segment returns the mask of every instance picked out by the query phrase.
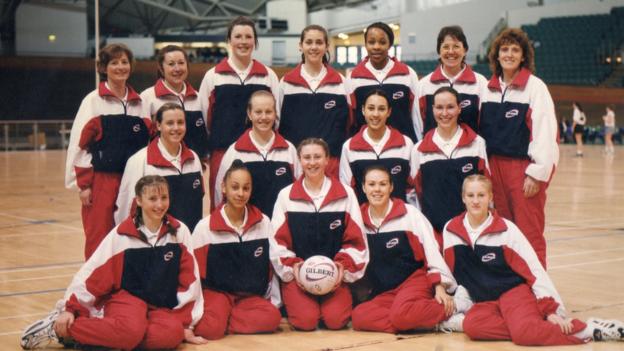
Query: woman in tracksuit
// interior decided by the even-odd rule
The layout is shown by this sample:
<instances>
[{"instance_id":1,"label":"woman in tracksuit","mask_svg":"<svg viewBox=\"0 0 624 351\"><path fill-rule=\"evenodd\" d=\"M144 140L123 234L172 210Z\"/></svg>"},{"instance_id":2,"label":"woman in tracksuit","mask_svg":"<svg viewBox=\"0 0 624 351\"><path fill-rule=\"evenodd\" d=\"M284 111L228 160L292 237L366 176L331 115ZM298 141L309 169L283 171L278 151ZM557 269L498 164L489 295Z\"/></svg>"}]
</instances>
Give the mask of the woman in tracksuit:
<instances>
[{"instance_id":1,"label":"woman in tracksuit","mask_svg":"<svg viewBox=\"0 0 624 351\"><path fill-rule=\"evenodd\" d=\"M269 218L256 207L248 203L252 192L252 180L251 173L240 160L236 160L227 171L221 184L225 199L225 204L220 205L213 213L200 222L193 233L194 248L203 287L204 307L203 316L195 328L195 334L211 340L222 338L225 333L234 334L247 334L272 332L277 329L281 320L281 315L277 307L281 304L279 288L279 283L273 273L269 256L269 237L272 233Z\"/></svg>"},{"instance_id":2,"label":"woman in tracksuit","mask_svg":"<svg viewBox=\"0 0 624 351\"><path fill-rule=\"evenodd\" d=\"M364 34L365 46L368 56L353 69L347 77L347 85L354 116L354 124L352 130L353 135L366 123L363 114L362 109L364 98L371 89L382 89L391 100L392 113L389 122L390 126L407 136L415 143L422 138L422 122L419 114L418 105L415 101L418 88L418 76L412 68L394 58L389 56L389 51L394 43L394 34L392 29L386 24L379 21L368 26Z\"/></svg>"},{"instance_id":3,"label":"woman in tracksuit","mask_svg":"<svg viewBox=\"0 0 624 351\"><path fill-rule=\"evenodd\" d=\"M186 127L186 133L184 137L184 143L199 156L201 160L207 160L208 146L208 134L200 103L199 95L187 80L189 72L189 64L188 57L184 49L176 45L167 45L160 50L157 57L159 78L154 85L141 93L141 98L143 102L143 115L154 117L161 106L166 103L175 103L180 105L185 113Z\"/></svg>"},{"instance_id":4,"label":"woman in tracksuit","mask_svg":"<svg viewBox=\"0 0 624 351\"><path fill-rule=\"evenodd\" d=\"M545 83L531 73L534 69L534 50L527 36L521 29L510 28L503 31L492 44L489 56L491 68L494 73L482 97L479 134L485 139L492 177L494 196L494 204L500 215L512 221L518 226L534 248L543 266L546 267L546 241L544 237L546 190L553 175L559 158L557 123L553 101Z\"/></svg>"},{"instance_id":5,"label":"woman in tracksuit","mask_svg":"<svg viewBox=\"0 0 624 351\"><path fill-rule=\"evenodd\" d=\"M78 188L82 207L82 220L85 233L85 258L89 258L106 235L114 226L114 208L122 175L127 159L149 143L150 119L142 115L142 99L127 83L133 64L133 54L124 44L110 44L100 51L97 63L99 72L103 80L97 89L86 96L82 101L71 130L66 162L65 183L67 188Z\"/></svg>"},{"instance_id":6,"label":"woman in tracksuit","mask_svg":"<svg viewBox=\"0 0 624 351\"><path fill-rule=\"evenodd\" d=\"M298 330L315 330L321 318L328 329L341 329L347 324L351 315L352 299L348 284L361 278L368 262L368 250L362 227L361 215L356 197L352 190L334 178L327 177L324 173L329 160L329 146L321 139L310 138L302 141L298 148L298 152L304 176L281 191L278 196L271 222L274 232L270 242L271 260L275 270L282 281L282 295L289 321ZM299 269L305 260L314 255L322 255L334 260L338 269L338 278L333 291L323 296L311 295L304 290L299 281Z\"/></svg>"},{"instance_id":7,"label":"woman in tracksuit","mask_svg":"<svg viewBox=\"0 0 624 351\"><path fill-rule=\"evenodd\" d=\"M135 185L140 178L146 175L161 175L167 180L170 190L170 202L169 213L187 225L191 231L203 216L203 201L204 189L201 163L197 154L185 145L183 141L186 129L185 113L181 106L175 103L166 103L160 107L155 116L155 121L158 131L158 137L152 140L150 144L133 155L127 162L122 179L116 205L115 220L118 225L132 213L134 197L132 196Z\"/></svg>"},{"instance_id":8,"label":"woman in tracksuit","mask_svg":"<svg viewBox=\"0 0 624 351\"><path fill-rule=\"evenodd\" d=\"M169 190L165 178L153 175L141 178L136 185L136 199L138 206L134 216L128 217L108 234L95 251L75 275L62 300L50 315L26 328L22 335L21 346L26 349L46 347L51 341L59 341L67 346L74 347L85 345L127 350L138 348L145 349L174 349L183 341L194 343L205 343L205 339L193 335L192 326L197 323L201 315L202 299L198 268L194 257L190 232L184 224L167 214L169 203Z\"/></svg>"},{"instance_id":9,"label":"woman in tracksuit","mask_svg":"<svg viewBox=\"0 0 624 351\"><path fill-rule=\"evenodd\" d=\"M455 314L462 313L467 306L447 294L456 290L455 280L441 255L430 224L420 211L399 199L391 198L393 183L390 171L382 165L373 165L365 170L362 186L369 201L361 207L362 215L370 252L370 261L367 268L365 279L370 286L371 300L360 304L353 310L352 317L353 328L357 330L378 331L392 333L418 328L430 329L442 324L441 328L450 323L444 322Z\"/></svg>"},{"instance_id":10,"label":"woman in tracksuit","mask_svg":"<svg viewBox=\"0 0 624 351\"><path fill-rule=\"evenodd\" d=\"M216 184L222 184L226 172L235 160L242 160L252 175L253 183L257 185L251 194L250 203L258 208L267 216L272 216L274 203L280 190L290 184L301 175L301 171L295 147L281 135L274 131L276 116L276 103L272 94L263 90L253 93L248 103L247 114L252 126L235 143L230 146L224 155L216 177ZM221 191L214 191L214 205L219 206L223 200L223 195Z\"/></svg>"},{"instance_id":11,"label":"woman in tracksuit","mask_svg":"<svg viewBox=\"0 0 624 351\"><path fill-rule=\"evenodd\" d=\"M462 212L464 208L461 198L461 188L463 180L469 175L478 173L489 175L485 144L484 140L465 124L458 125L458 119L460 114L459 93L450 87L441 87L433 93L432 108L438 126L428 132L423 139L413 149L412 154L411 181L416 189L423 214L429 219L435 231L438 242L441 246L442 230L445 223L450 219Z\"/></svg>"},{"instance_id":12,"label":"woman in tracksuit","mask_svg":"<svg viewBox=\"0 0 624 351\"><path fill-rule=\"evenodd\" d=\"M560 297L531 245L516 225L489 209L493 198L491 181L483 175L471 175L463 181L462 198L467 211L449 221L444 228L444 257L458 283L465 287L475 303L465 315L463 322L464 333L474 340L510 340L515 344L529 346L547 346L580 344L588 341L615 340L624 341L624 323L616 320L603 320L591 318L585 323L577 319L568 318Z\"/></svg>"},{"instance_id":13,"label":"woman in tracksuit","mask_svg":"<svg viewBox=\"0 0 624 351\"><path fill-rule=\"evenodd\" d=\"M347 138L352 121L348 95L346 90L344 77L329 65L329 45L327 31L323 27L316 25L310 25L303 29L300 39L299 49L302 53L302 62L296 67L285 75L280 82L279 95L280 112L279 131L284 137L296 146L303 140L310 137L321 138L328 143L330 150L330 162L327 168L328 175L338 177L339 158L342 145Z\"/></svg>"},{"instance_id":14,"label":"woman in tracksuit","mask_svg":"<svg viewBox=\"0 0 624 351\"><path fill-rule=\"evenodd\" d=\"M211 195L215 193L215 180L223 155L228 147L232 144L242 135L246 128L246 104L252 93L258 90L266 90L272 93L277 98L279 81L274 72L268 67L252 58L252 52L259 46L254 22L249 18L241 16L231 21L228 27L226 39L229 47L230 56L224 59L206 73L201 83L199 92L202 109L210 135L208 143L208 150L210 154L209 171L209 190ZM213 208L218 204L210 204Z\"/></svg>"},{"instance_id":15,"label":"woman in tracksuit","mask_svg":"<svg viewBox=\"0 0 624 351\"><path fill-rule=\"evenodd\" d=\"M362 107L364 116L367 124L355 135L344 143L340 160L340 179L343 183L348 184L355 190L360 204L366 202L367 198L359 184L363 184L364 170L368 167L375 164L381 164L391 171L393 186L392 196L405 201L408 188L408 179L410 175L410 160L413 143L407 136L403 135L395 129L386 125L391 113L390 102L387 95L381 90L376 89L369 92L365 98L365 102Z\"/></svg>"},{"instance_id":16,"label":"woman in tracksuit","mask_svg":"<svg viewBox=\"0 0 624 351\"><path fill-rule=\"evenodd\" d=\"M420 115L423 120L423 135L437 126L432 108L433 102L433 93L442 86L449 86L455 89L458 93L461 109L461 113L459 117L459 123L466 123L473 131L478 131L478 123L481 95L487 84L487 79L479 73L473 71L470 65L464 63L468 47L466 36L460 26L446 26L441 29L437 38L437 49L440 65L431 73L419 81L419 87L417 96L420 110Z\"/></svg>"}]
</instances>

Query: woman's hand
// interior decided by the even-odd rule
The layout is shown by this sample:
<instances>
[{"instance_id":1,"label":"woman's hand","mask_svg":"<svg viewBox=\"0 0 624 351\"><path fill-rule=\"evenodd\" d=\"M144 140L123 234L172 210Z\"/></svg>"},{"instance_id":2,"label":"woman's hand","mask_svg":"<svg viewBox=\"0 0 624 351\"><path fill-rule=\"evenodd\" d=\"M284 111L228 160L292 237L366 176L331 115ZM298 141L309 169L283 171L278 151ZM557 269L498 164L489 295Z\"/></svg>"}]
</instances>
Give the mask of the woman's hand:
<instances>
[{"instance_id":1,"label":"woman's hand","mask_svg":"<svg viewBox=\"0 0 624 351\"><path fill-rule=\"evenodd\" d=\"M65 338L69 336L69 329L73 323L75 319L74 313L69 312L65 311L59 315L54 323L53 328L55 332L58 337Z\"/></svg>"},{"instance_id":2,"label":"woman's hand","mask_svg":"<svg viewBox=\"0 0 624 351\"><path fill-rule=\"evenodd\" d=\"M335 284L331 291L332 292L336 290L341 284L343 280L344 276L344 267L341 263L337 262L334 261L338 271L337 279Z\"/></svg>"},{"instance_id":3,"label":"woman's hand","mask_svg":"<svg viewBox=\"0 0 624 351\"><path fill-rule=\"evenodd\" d=\"M205 344L209 342L208 340L200 336L196 336L193 331L193 330L186 328L184 330L184 339L186 343L198 345Z\"/></svg>"},{"instance_id":4,"label":"woman's hand","mask_svg":"<svg viewBox=\"0 0 624 351\"><path fill-rule=\"evenodd\" d=\"M565 319L554 313L549 315L548 314L547 320L551 323L559 326L560 327L562 332L567 335L571 333L573 329L572 319L571 318L567 318Z\"/></svg>"},{"instance_id":5,"label":"woman's hand","mask_svg":"<svg viewBox=\"0 0 624 351\"><path fill-rule=\"evenodd\" d=\"M440 304L444 305L445 314L448 318L453 314L455 310L454 298L447 294L446 290L442 284L437 284L435 287L435 300Z\"/></svg>"},{"instance_id":6,"label":"woman's hand","mask_svg":"<svg viewBox=\"0 0 624 351\"><path fill-rule=\"evenodd\" d=\"M525 179L523 187L524 195L527 199L528 198L535 196L539 191L540 187L539 181L528 175L525 178Z\"/></svg>"},{"instance_id":7,"label":"woman's hand","mask_svg":"<svg viewBox=\"0 0 624 351\"><path fill-rule=\"evenodd\" d=\"M83 206L90 207L92 203L91 188L88 188L80 190L79 195L80 200Z\"/></svg>"},{"instance_id":8,"label":"woman's hand","mask_svg":"<svg viewBox=\"0 0 624 351\"><path fill-rule=\"evenodd\" d=\"M299 261L301 262L298 262L293 265L293 269L294 279L296 283L302 290L306 291L302 284L301 285L300 276L300 269L303 263L303 261Z\"/></svg>"}]
</instances>

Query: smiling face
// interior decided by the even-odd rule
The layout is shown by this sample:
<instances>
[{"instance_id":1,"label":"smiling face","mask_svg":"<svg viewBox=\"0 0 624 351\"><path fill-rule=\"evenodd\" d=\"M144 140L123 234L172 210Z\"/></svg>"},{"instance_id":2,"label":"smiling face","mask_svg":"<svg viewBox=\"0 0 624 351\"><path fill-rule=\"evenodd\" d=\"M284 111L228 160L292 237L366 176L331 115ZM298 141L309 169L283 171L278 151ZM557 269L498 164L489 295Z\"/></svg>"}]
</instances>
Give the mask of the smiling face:
<instances>
[{"instance_id":1,"label":"smiling face","mask_svg":"<svg viewBox=\"0 0 624 351\"><path fill-rule=\"evenodd\" d=\"M121 85L125 85L129 77L131 70L131 64L129 59L127 55L122 52L119 56L115 57L106 65L106 69L107 81L117 84Z\"/></svg>"},{"instance_id":2,"label":"smiling face","mask_svg":"<svg viewBox=\"0 0 624 351\"><path fill-rule=\"evenodd\" d=\"M439 51L439 56L443 66L446 70L453 71L460 71L466 52L462 42L450 35L446 35L443 41L440 46Z\"/></svg>"},{"instance_id":3,"label":"smiling face","mask_svg":"<svg viewBox=\"0 0 624 351\"><path fill-rule=\"evenodd\" d=\"M490 202L492 201L493 195L491 189L486 186L485 182L477 180L466 181L462 194L462 200L466 208L468 215L476 219L482 218L488 214Z\"/></svg>"},{"instance_id":4,"label":"smiling face","mask_svg":"<svg viewBox=\"0 0 624 351\"><path fill-rule=\"evenodd\" d=\"M161 73L166 81L169 85L176 88L181 87L184 83L188 76L188 63L183 52L179 51L172 51L165 54L163 62L161 64L160 69Z\"/></svg>"},{"instance_id":5,"label":"smiling face","mask_svg":"<svg viewBox=\"0 0 624 351\"><path fill-rule=\"evenodd\" d=\"M458 118L461 111L460 107L456 98L451 92L441 92L434 96L433 113L439 129L447 131L454 131L458 123Z\"/></svg>"},{"instance_id":6,"label":"smiling face","mask_svg":"<svg viewBox=\"0 0 624 351\"><path fill-rule=\"evenodd\" d=\"M363 190L367 197L369 204L374 207L383 208L389 203L391 194L393 190L393 186L390 179L390 175L386 172L374 169L366 173L363 186Z\"/></svg>"},{"instance_id":7,"label":"smiling face","mask_svg":"<svg viewBox=\"0 0 624 351\"><path fill-rule=\"evenodd\" d=\"M252 98L251 105L247 112L249 118L252 124L252 128L256 133L263 134L268 132L272 132L276 118L275 103L273 96L261 95L257 95Z\"/></svg>"},{"instance_id":8,"label":"smiling face","mask_svg":"<svg viewBox=\"0 0 624 351\"><path fill-rule=\"evenodd\" d=\"M390 40L387 34L382 30L378 28L372 28L367 31L365 42L365 47L367 51L369 59L372 65L377 68L383 68L386 64L388 60L388 51L391 45Z\"/></svg>"},{"instance_id":9,"label":"smiling face","mask_svg":"<svg viewBox=\"0 0 624 351\"><path fill-rule=\"evenodd\" d=\"M327 43L325 35L322 31L312 29L305 32L303 39L299 44L299 50L303 53L306 63L318 64L323 62L323 58L327 51Z\"/></svg>"},{"instance_id":10,"label":"smiling face","mask_svg":"<svg viewBox=\"0 0 624 351\"><path fill-rule=\"evenodd\" d=\"M145 223L157 223L161 222L169 207L170 202L169 193L167 185L160 183L155 184L144 187L140 196L136 197L137 204L141 209L143 218Z\"/></svg>"},{"instance_id":11,"label":"smiling face","mask_svg":"<svg viewBox=\"0 0 624 351\"><path fill-rule=\"evenodd\" d=\"M252 187L252 180L249 171L242 169L234 170L226 177L222 183L222 192L226 201L227 205L233 207L231 208L242 210L247 204L251 195Z\"/></svg>"},{"instance_id":12,"label":"smiling face","mask_svg":"<svg viewBox=\"0 0 624 351\"><path fill-rule=\"evenodd\" d=\"M507 43L501 45L498 52L498 61L500 64L503 72L508 74L512 74L519 70L521 64L524 60L522 47L516 43Z\"/></svg>"},{"instance_id":13,"label":"smiling face","mask_svg":"<svg viewBox=\"0 0 624 351\"><path fill-rule=\"evenodd\" d=\"M366 121L367 126L370 130L375 132L380 131L380 132L385 131L386 127L386 123L391 113L391 110L386 99L382 96L378 95L370 95L366 100L362 108L362 112Z\"/></svg>"},{"instance_id":14,"label":"smiling face","mask_svg":"<svg viewBox=\"0 0 624 351\"><path fill-rule=\"evenodd\" d=\"M157 123L157 128L160 133L160 137L163 143L170 146L179 145L184 138L186 130L185 117L184 112L180 109L173 109L162 112L162 121Z\"/></svg>"},{"instance_id":15,"label":"smiling face","mask_svg":"<svg viewBox=\"0 0 624 351\"><path fill-rule=\"evenodd\" d=\"M324 176L327 165L329 161L328 155L326 154L324 149L321 145L315 144L307 144L301 148L299 157L303 171L305 177L313 180L317 180Z\"/></svg>"},{"instance_id":16,"label":"smiling face","mask_svg":"<svg viewBox=\"0 0 624 351\"><path fill-rule=\"evenodd\" d=\"M253 51L255 47L255 38L253 28L247 25L235 25L232 29L231 34L229 38L229 45L231 49L232 54L240 60L245 60L250 59Z\"/></svg>"}]
</instances>

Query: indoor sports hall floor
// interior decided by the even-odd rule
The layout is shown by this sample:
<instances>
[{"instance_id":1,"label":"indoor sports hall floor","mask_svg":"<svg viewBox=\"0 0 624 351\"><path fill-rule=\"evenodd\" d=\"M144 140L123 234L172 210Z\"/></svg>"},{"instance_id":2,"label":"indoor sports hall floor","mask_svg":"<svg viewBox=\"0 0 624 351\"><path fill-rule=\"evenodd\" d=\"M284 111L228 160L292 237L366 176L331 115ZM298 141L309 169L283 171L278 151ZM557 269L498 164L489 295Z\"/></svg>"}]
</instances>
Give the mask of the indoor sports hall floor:
<instances>
[{"instance_id":1,"label":"indoor sports hall floor","mask_svg":"<svg viewBox=\"0 0 624 351\"><path fill-rule=\"evenodd\" d=\"M65 153L60 151L28 152L0 152L0 290L0 350L18 350L20 331L29 323L46 315L59 298L83 260L83 238L78 195L64 188L63 181ZM547 229L549 272L571 315L583 319L591 316L624 319L624 148L616 147L616 157L602 156L602 146L587 146L584 158L573 158L573 146L563 145L561 161L548 193L547 210ZM183 345L182 350L382 350L386 351L401 350L522 350L509 342L472 342L462 334L422 334L396 335L356 332L350 330L338 331L293 332L284 321L280 332L272 335L233 336L198 347ZM550 350L624 350L624 342L616 343L597 343L574 347L544 348Z\"/></svg>"}]
</instances>

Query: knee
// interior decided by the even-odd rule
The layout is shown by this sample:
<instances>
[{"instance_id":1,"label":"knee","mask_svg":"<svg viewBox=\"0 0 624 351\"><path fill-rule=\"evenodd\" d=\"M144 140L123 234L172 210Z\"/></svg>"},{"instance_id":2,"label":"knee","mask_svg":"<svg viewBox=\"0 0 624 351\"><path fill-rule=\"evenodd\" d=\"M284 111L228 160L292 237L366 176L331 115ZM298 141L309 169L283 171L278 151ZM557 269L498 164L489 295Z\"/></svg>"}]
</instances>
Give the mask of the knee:
<instances>
[{"instance_id":1,"label":"knee","mask_svg":"<svg viewBox=\"0 0 624 351\"><path fill-rule=\"evenodd\" d=\"M367 314L366 303L362 303L353 309L351 316L353 330L364 330L366 325L367 318L368 312Z\"/></svg>"},{"instance_id":2,"label":"knee","mask_svg":"<svg viewBox=\"0 0 624 351\"><path fill-rule=\"evenodd\" d=\"M470 314L467 314L464 320L462 325L464 334L465 334L472 340L477 340L479 339L480 331L480 323L473 318L471 318Z\"/></svg>"},{"instance_id":3,"label":"knee","mask_svg":"<svg viewBox=\"0 0 624 351\"><path fill-rule=\"evenodd\" d=\"M344 328L348 322L351 315L351 311L349 308L349 311L344 313L329 314L325 314L323 317L324 322L326 327L331 330L336 330Z\"/></svg>"},{"instance_id":4,"label":"knee","mask_svg":"<svg viewBox=\"0 0 624 351\"><path fill-rule=\"evenodd\" d=\"M278 329L279 326L282 318L280 311L276 308L272 306L271 305L272 308L268 311L266 313L266 317L264 325L266 326L264 330L261 331L266 332L272 332Z\"/></svg>"},{"instance_id":5,"label":"knee","mask_svg":"<svg viewBox=\"0 0 624 351\"><path fill-rule=\"evenodd\" d=\"M128 350L136 348L141 342L146 334L147 326L147 319L142 320L135 320L131 322L121 321L116 321L116 335L111 342L117 345L112 345L113 348L128 349Z\"/></svg>"},{"instance_id":6,"label":"knee","mask_svg":"<svg viewBox=\"0 0 624 351\"><path fill-rule=\"evenodd\" d=\"M318 314L314 314L308 313L310 314L300 315L296 317L289 316L288 319L289 323L295 328L299 330L306 331L311 331L317 328L320 317Z\"/></svg>"},{"instance_id":7,"label":"knee","mask_svg":"<svg viewBox=\"0 0 624 351\"><path fill-rule=\"evenodd\" d=\"M184 328L181 322L174 320L163 323L161 322L157 325L149 325L142 346L146 349L174 349L184 341Z\"/></svg>"},{"instance_id":8,"label":"knee","mask_svg":"<svg viewBox=\"0 0 624 351\"><path fill-rule=\"evenodd\" d=\"M204 315L200 321L199 321L194 330L196 335L203 337L209 340L215 340L220 339L224 337L227 326L227 319L223 319L211 318L210 316Z\"/></svg>"}]
</instances>

